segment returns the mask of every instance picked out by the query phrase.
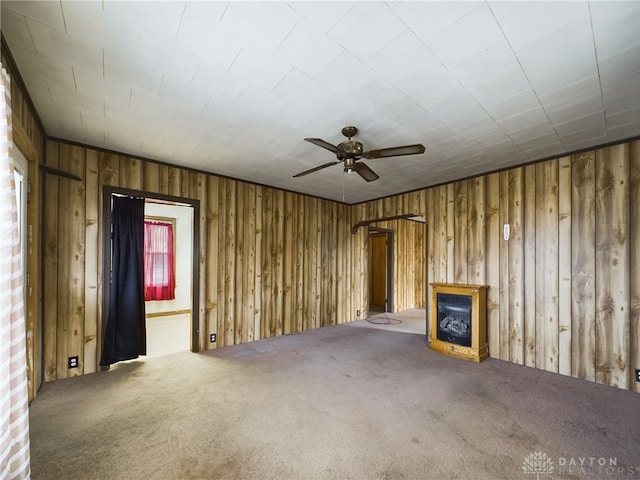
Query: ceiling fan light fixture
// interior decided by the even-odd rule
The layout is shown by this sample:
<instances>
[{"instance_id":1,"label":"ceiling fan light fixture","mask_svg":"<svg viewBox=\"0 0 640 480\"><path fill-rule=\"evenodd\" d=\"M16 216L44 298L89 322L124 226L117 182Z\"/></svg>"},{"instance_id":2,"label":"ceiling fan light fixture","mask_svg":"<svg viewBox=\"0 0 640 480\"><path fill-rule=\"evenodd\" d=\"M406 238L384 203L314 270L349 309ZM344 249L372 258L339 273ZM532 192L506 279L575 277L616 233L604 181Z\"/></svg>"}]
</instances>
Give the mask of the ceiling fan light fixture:
<instances>
[{"instance_id":1,"label":"ceiling fan light fixture","mask_svg":"<svg viewBox=\"0 0 640 480\"><path fill-rule=\"evenodd\" d=\"M330 151L336 155L336 161L327 163L302 172L295 175L292 177L300 177L317 171L338 163L343 162L343 172L350 174L355 172L367 182L376 181L379 177L374 171L365 164L359 160L363 158L370 159L385 158L399 156L421 154L425 152L425 147L420 144L409 145L365 151L363 144L351 138L358 133L358 129L354 126L347 126L342 129L342 133L347 139L336 146L319 138L305 138L304 140Z\"/></svg>"},{"instance_id":2,"label":"ceiling fan light fixture","mask_svg":"<svg viewBox=\"0 0 640 480\"><path fill-rule=\"evenodd\" d=\"M344 172L350 174L354 172L354 168L355 160L354 158L349 157L344 160Z\"/></svg>"}]
</instances>

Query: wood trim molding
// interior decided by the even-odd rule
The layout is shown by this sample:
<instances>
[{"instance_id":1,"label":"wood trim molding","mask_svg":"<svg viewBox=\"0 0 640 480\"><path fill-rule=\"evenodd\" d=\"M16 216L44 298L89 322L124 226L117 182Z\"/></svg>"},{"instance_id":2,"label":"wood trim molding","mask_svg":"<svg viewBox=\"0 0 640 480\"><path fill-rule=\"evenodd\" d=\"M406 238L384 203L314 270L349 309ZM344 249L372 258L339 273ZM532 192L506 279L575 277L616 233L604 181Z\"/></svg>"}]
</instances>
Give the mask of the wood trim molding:
<instances>
[{"instance_id":1,"label":"wood trim molding","mask_svg":"<svg viewBox=\"0 0 640 480\"><path fill-rule=\"evenodd\" d=\"M160 312L148 313L146 314L146 318L153 318L173 316L180 315L191 314L193 310L189 309L185 309L181 310L177 310Z\"/></svg>"},{"instance_id":2,"label":"wood trim molding","mask_svg":"<svg viewBox=\"0 0 640 480\"><path fill-rule=\"evenodd\" d=\"M12 122L12 131L14 144L23 154L28 161L33 162L39 162L38 154L38 150L29 137L23 126L18 122Z\"/></svg>"}]
</instances>

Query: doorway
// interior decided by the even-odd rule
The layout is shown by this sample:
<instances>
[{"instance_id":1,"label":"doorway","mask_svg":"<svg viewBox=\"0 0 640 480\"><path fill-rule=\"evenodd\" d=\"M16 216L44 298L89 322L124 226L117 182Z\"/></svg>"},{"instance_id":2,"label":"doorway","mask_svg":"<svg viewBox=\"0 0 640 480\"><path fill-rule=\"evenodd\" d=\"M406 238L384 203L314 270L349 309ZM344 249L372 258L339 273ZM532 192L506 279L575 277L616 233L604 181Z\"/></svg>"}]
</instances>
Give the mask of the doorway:
<instances>
[{"instance_id":1,"label":"doorway","mask_svg":"<svg viewBox=\"0 0 640 480\"><path fill-rule=\"evenodd\" d=\"M191 294L192 265L190 261L192 257L193 208L187 205L157 201L148 197L145 201L145 221L158 222L171 225L173 234L173 244L171 249L173 258L172 262L175 281L174 298L165 300L146 300L145 305L145 312L147 343L147 358L157 357L190 350L191 320L193 309Z\"/></svg>"},{"instance_id":2,"label":"doorway","mask_svg":"<svg viewBox=\"0 0 640 480\"><path fill-rule=\"evenodd\" d=\"M181 276L176 279L176 293L178 302L172 304L156 305L148 305L155 302L145 302L145 309L150 313L145 316L147 347L147 357L164 355L179 350L199 351L199 264L198 260L199 242L199 200L176 197L109 186L105 186L103 192L103 263L102 327L103 339L105 333L107 320L109 316L109 305L112 264L111 228L113 211L112 200L114 196L142 197L145 201L145 216L160 216L175 220L177 225L188 225L185 233L184 228L176 229L176 253L176 273ZM181 288L178 292L178 278Z\"/></svg>"},{"instance_id":3,"label":"doorway","mask_svg":"<svg viewBox=\"0 0 640 480\"><path fill-rule=\"evenodd\" d=\"M370 316L386 312L393 312L393 231L386 229L375 227L369 227L368 243L369 257L369 277L368 281L369 287L368 315Z\"/></svg>"}]
</instances>

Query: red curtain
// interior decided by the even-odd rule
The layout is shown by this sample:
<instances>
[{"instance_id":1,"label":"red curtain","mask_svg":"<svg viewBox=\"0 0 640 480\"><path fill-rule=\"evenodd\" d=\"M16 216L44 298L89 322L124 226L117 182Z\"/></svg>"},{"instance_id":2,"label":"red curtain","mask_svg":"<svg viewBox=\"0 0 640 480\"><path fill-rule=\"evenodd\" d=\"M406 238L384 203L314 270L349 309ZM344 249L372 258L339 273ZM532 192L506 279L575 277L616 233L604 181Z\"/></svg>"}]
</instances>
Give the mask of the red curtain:
<instances>
[{"instance_id":1,"label":"red curtain","mask_svg":"<svg viewBox=\"0 0 640 480\"><path fill-rule=\"evenodd\" d=\"M144 243L144 265L145 301L156 300L171 300L175 299L174 254L173 250L174 240L173 225L170 223L145 220Z\"/></svg>"}]
</instances>

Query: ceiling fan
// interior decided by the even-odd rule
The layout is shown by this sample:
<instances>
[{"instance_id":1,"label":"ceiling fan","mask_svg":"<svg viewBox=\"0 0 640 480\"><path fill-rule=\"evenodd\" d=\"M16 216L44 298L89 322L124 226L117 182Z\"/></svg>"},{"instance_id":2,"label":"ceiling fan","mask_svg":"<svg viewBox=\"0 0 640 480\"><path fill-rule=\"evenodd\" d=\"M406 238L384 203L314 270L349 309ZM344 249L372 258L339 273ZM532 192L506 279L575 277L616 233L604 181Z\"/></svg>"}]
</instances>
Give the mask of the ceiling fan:
<instances>
[{"instance_id":1,"label":"ceiling fan","mask_svg":"<svg viewBox=\"0 0 640 480\"><path fill-rule=\"evenodd\" d=\"M337 160L313 168L292 176L295 177L300 177L320 170L333 165L343 162L345 172L350 173L354 171L360 175L365 181L370 182L377 180L379 177L375 172L364 163L359 161L361 158L372 159L418 154L424 153L425 147L420 144L416 144L365 151L362 143L351 139L357 134L358 130L355 126L347 126L342 129L342 134L348 139L335 146L319 138L305 138L304 140L326 149L330 151L336 155Z\"/></svg>"}]
</instances>

